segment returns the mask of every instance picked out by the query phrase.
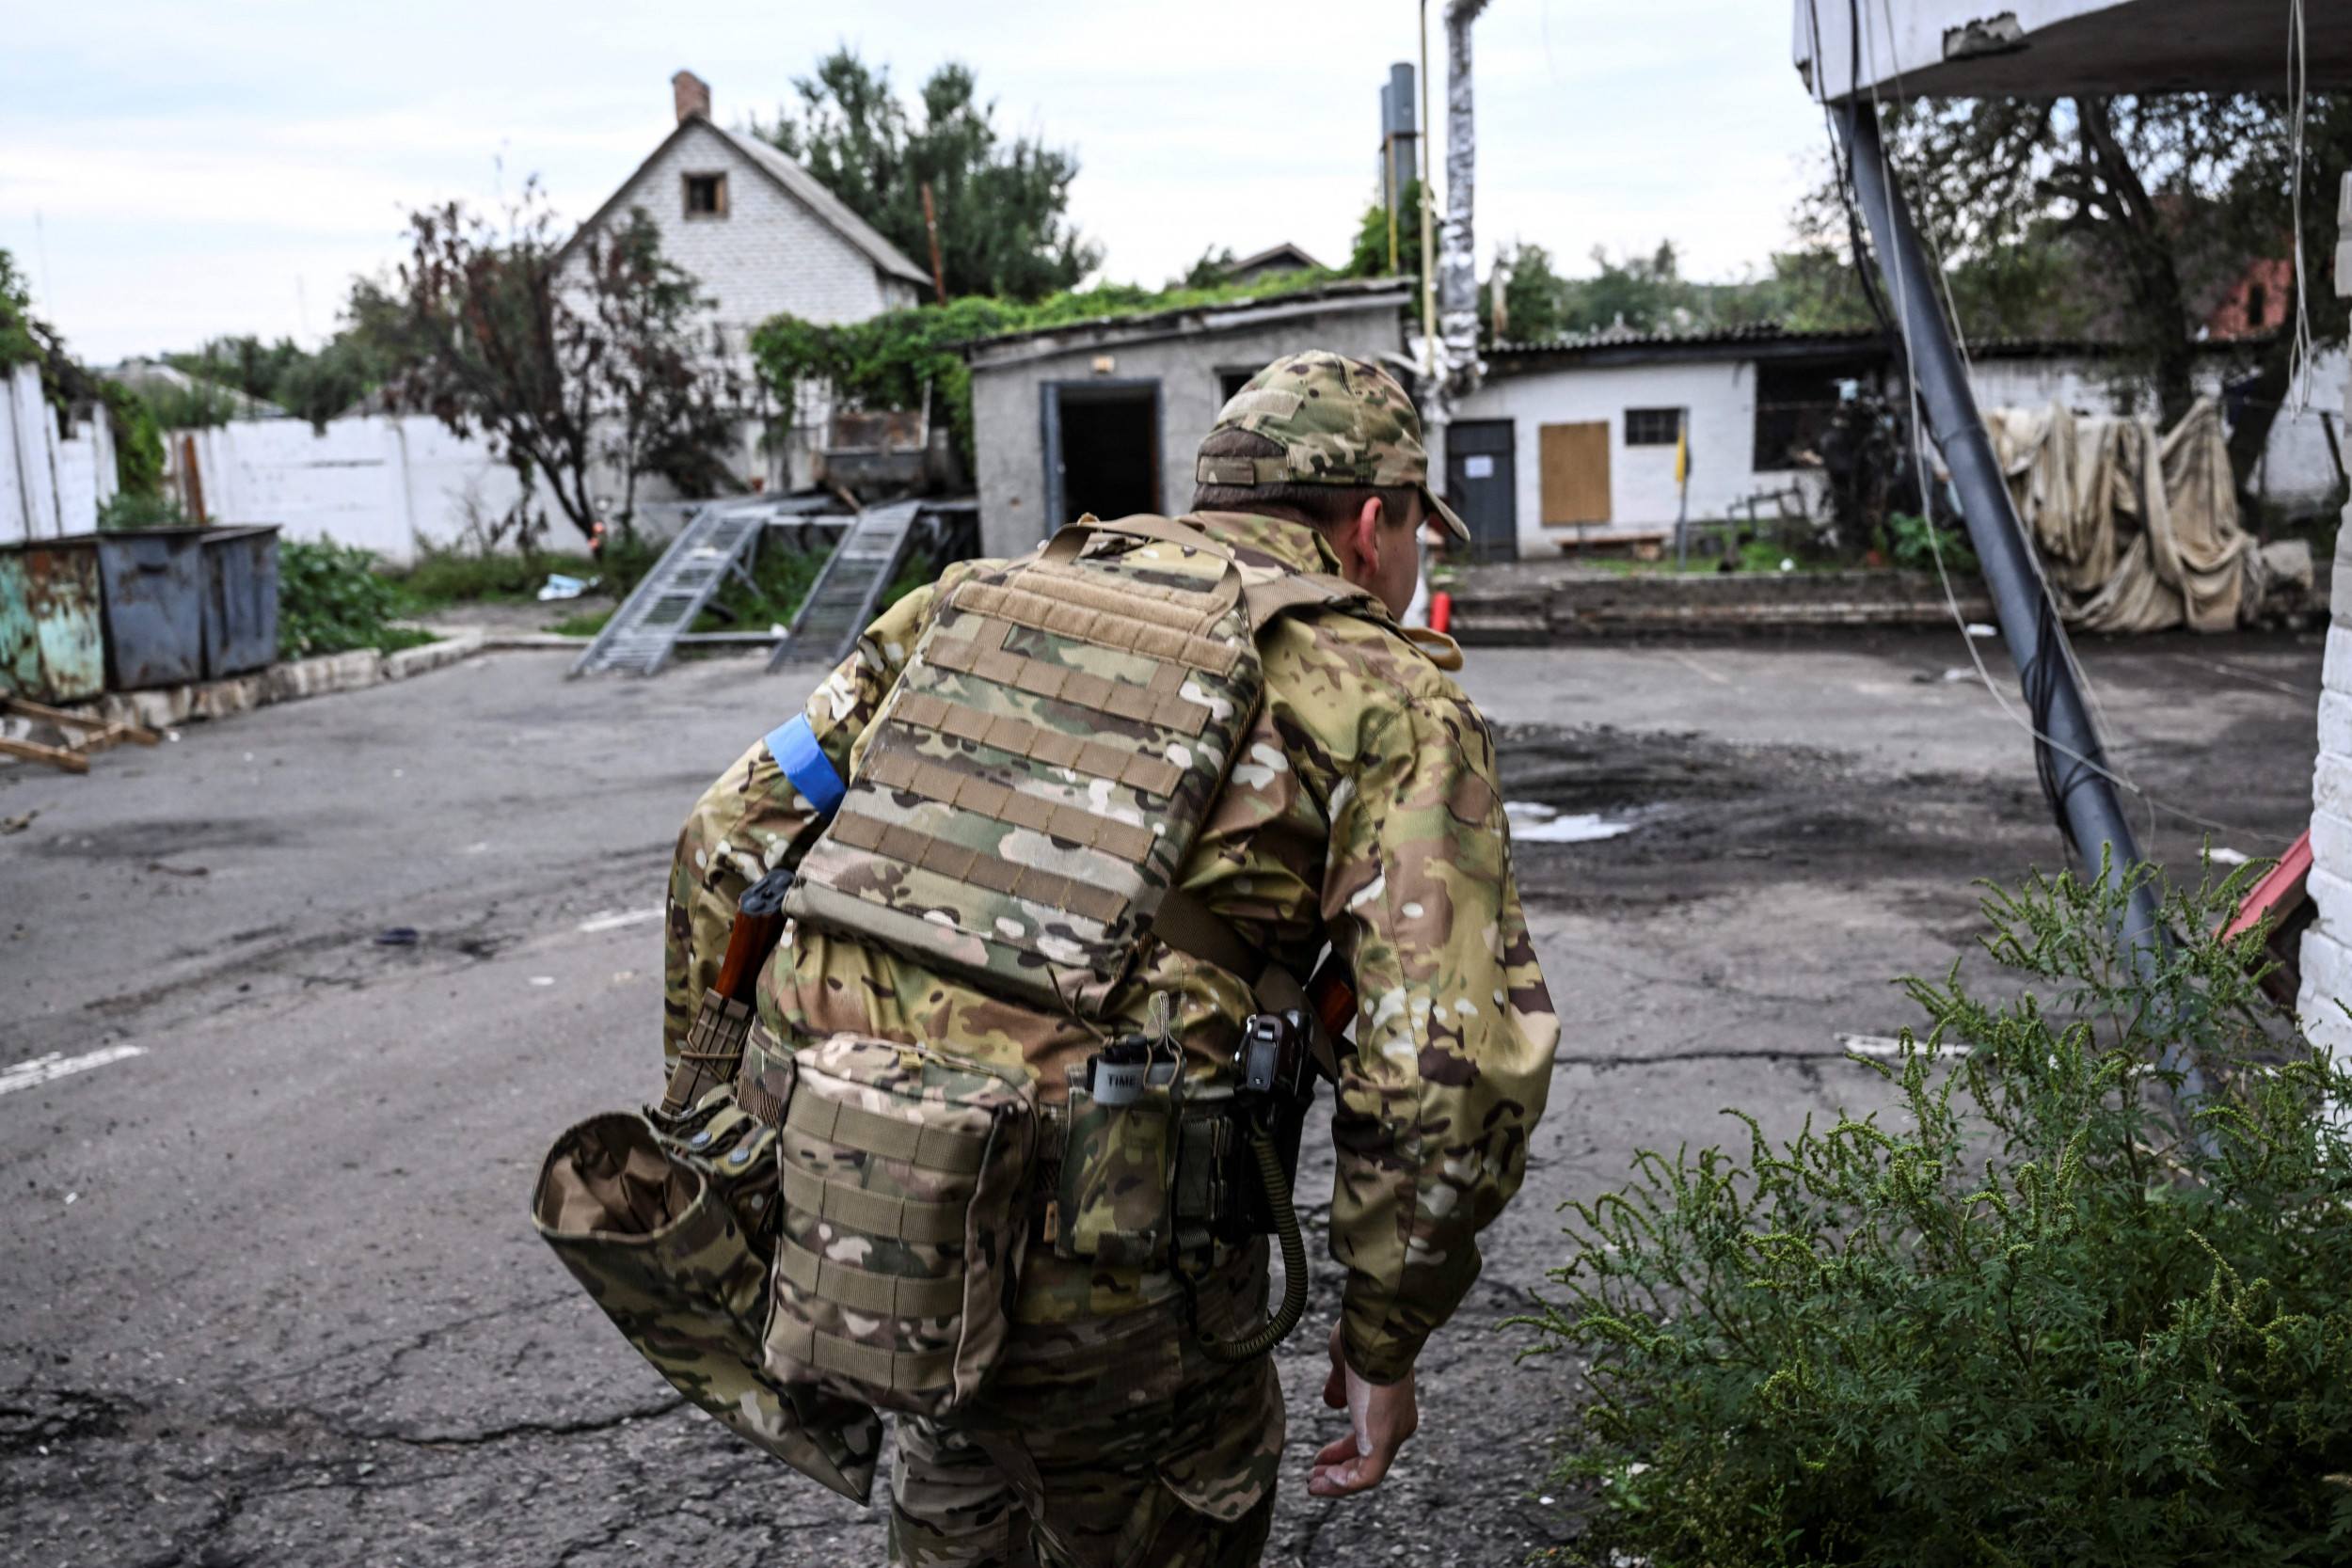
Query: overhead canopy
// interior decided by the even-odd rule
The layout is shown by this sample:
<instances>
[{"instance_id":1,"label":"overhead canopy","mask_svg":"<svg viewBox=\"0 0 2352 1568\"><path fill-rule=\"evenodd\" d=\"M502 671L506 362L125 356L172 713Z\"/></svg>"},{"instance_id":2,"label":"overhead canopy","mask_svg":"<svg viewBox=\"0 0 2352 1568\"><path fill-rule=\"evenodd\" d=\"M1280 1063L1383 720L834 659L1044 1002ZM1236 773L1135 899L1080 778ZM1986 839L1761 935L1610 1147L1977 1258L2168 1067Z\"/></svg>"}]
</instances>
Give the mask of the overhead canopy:
<instances>
[{"instance_id":1,"label":"overhead canopy","mask_svg":"<svg viewBox=\"0 0 2352 1568\"><path fill-rule=\"evenodd\" d=\"M1834 103L1861 90L1880 97L2047 97L2202 90L2287 90L2292 0L2017 0L2004 7L2001 0L1794 0L1794 60L1816 98ZM2308 82L2312 90L2352 87L2352 5L2344 0L2304 0Z\"/></svg>"}]
</instances>

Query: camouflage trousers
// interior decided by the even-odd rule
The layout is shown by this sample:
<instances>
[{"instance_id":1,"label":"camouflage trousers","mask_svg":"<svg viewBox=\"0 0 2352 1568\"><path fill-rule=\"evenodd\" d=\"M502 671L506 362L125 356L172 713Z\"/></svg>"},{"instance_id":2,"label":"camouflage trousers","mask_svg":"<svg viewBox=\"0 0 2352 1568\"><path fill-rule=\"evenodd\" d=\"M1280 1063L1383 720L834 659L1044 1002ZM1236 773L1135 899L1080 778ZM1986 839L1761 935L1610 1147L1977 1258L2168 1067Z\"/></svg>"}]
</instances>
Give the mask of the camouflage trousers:
<instances>
[{"instance_id":1,"label":"camouflage trousers","mask_svg":"<svg viewBox=\"0 0 2352 1568\"><path fill-rule=\"evenodd\" d=\"M904 1568L1255 1568L1267 1538L1285 1424L1280 1389L1269 1357L1225 1365L1203 1354L1184 1322L1181 1301L1167 1301L1118 1317L1016 1326L1000 1369L978 1402L945 1421L898 1417L891 1483L890 1563ZM1267 1281L1263 1246L1201 1285L1200 1322L1219 1338L1233 1338L1261 1323Z\"/></svg>"}]
</instances>

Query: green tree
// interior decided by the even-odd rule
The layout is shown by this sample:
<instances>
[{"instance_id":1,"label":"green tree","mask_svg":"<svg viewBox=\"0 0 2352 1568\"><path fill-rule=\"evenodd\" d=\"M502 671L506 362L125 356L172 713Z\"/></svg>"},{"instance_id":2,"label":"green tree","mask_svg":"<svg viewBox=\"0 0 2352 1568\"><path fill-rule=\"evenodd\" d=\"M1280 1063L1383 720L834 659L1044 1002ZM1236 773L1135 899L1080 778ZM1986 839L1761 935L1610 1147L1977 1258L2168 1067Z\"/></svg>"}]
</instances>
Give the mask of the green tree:
<instances>
[{"instance_id":1,"label":"green tree","mask_svg":"<svg viewBox=\"0 0 2352 1568\"><path fill-rule=\"evenodd\" d=\"M587 234L573 270L557 240L559 225L534 178L496 225L455 201L411 214L410 254L381 300L361 298L355 307L371 351L384 355L397 373L388 385L397 402L433 414L459 436L481 433L517 474L529 498L543 485L560 512L587 538L598 528L590 473L600 457L621 466L632 504L636 479L650 471L679 478L691 495L720 487L733 436L729 421L712 416L733 388L717 350L694 318L704 304L684 274L660 258L653 226L637 211L617 235Z\"/></svg>"},{"instance_id":2,"label":"green tree","mask_svg":"<svg viewBox=\"0 0 2352 1568\"><path fill-rule=\"evenodd\" d=\"M1407 180L1399 195L1395 229L1397 262L1393 270L1390 265L1390 217L1388 206L1378 202L1369 205L1361 216L1345 270L1352 277L1418 276L1420 271L1422 187L1419 179Z\"/></svg>"},{"instance_id":3,"label":"green tree","mask_svg":"<svg viewBox=\"0 0 2352 1568\"><path fill-rule=\"evenodd\" d=\"M1069 187L1080 168L1074 153L1023 135L1007 142L994 124L995 104L979 101L972 69L952 61L938 68L920 88L919 115L911 113L891 84L887 68L869 67L846 45L819 61L813 76L795 80L800 103L782 105L773 124L752 123L751 131L803 163L824 185L910 258L929 259L930 240L920 195L926 182L932 188L943 271L950 297L978 294L1030 302L1073 287L1100 264L1103 251L1068 222Z\"/></svg>"},{"instance_id":4,"label":"green tree","mask_svg":"<svg viewBox=\"0 0 2352 1568\"><path fill-rule=\"evenodd\" d=\"M1946 267L1962 326L1972 336L2017 336L2082 329L2120 344L2124 372L2149 378L2164 420L2177 419L2191 403L2202 318L2254 258L2286 255L2293 231L2289 105L2278 97L2249 94L2179 94L2058 99L1923 101L1882 111L1883 134L1923 230ZM2312 298L2296 301L2321 342L2343 338L2344 313L2322 306L2334 190L2352 156L2352 99L2321 93L2312 99L2302 203ZM2242 476L2260 449L2279 397L2256 395L2257 418L2242 421L2233 450ZM2258 352L2267 380L2283 392L2287 352L2283 342ZM1834 184L1814 197L1817 213L1838 204Z\"/></svg>"},{"instance_id":5,"label":"green tree","mask_svg":"<svg viewBox=\"0 0 2352 1568\"><path fill-rule=\"evenodd\" d=\"M661 255L660 230L644 208L633 208L626 225L607 243L592 242L586 249L595 329L605 344L599 376L611 411L602 426L601 451L624 475L623 516L633 521L637 483L647 474L664 477L683 495L703 496L742 487L724 461L736 444L736 425L745 391L707 313L716 302L702 294L694 278Z\"/></svg>"}]
</instances>

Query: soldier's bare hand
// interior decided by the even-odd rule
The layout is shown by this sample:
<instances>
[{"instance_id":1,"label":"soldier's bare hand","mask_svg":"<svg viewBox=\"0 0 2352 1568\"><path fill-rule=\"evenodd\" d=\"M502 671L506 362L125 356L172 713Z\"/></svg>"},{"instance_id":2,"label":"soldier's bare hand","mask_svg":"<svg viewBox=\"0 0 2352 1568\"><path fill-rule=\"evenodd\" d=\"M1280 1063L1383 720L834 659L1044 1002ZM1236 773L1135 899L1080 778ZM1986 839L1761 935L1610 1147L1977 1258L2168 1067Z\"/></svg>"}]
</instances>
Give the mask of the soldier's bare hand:
<instances>
[{"instance_id":1,"label":"soldier's bare hand","mask_svg":"<svg viewBox=\"0 0 2352 1568\"><path fill-rule=\"evenodd\" d=\"M1330 1339L1332 1369L1323 1394L1327 1405L1350 1411L1351 1433L1326 1446L1317 1455L1308 1486L1311 1496L1335 1497L1350 1496L1375 1487L1386 1476L1405 1442L1417 1431L1418 1419L1414 1375L1410 1370L1394 1384L1382 1386L1367 1383L1345 1362L1341 1327L1335 1323Z\"/></svg>"}]
</instances>

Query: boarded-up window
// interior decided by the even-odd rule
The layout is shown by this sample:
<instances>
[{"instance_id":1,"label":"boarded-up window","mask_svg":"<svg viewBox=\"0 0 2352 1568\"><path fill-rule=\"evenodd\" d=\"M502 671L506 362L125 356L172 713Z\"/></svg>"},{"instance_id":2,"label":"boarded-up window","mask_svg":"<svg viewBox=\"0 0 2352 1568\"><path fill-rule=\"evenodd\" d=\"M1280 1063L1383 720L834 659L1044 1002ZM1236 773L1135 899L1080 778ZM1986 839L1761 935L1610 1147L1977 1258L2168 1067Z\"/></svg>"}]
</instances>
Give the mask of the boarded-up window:
<instances>
[{"instance_id":1,"label":"boarded-up window","mask_svg":"<svg viewBox=\"0 0 2352 1568\"><path fill-rule=\"evenodd\" d=\"M1547 525L1603 523L1611 521L1610 422L1602 421L1541 425L1539 435L1542 522Z\"/></svg>"}]
</instances>

